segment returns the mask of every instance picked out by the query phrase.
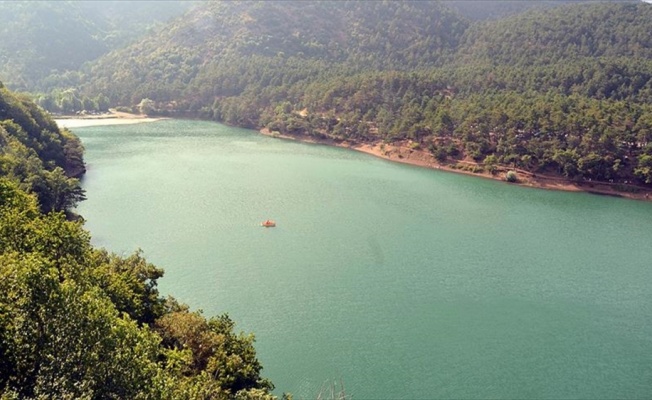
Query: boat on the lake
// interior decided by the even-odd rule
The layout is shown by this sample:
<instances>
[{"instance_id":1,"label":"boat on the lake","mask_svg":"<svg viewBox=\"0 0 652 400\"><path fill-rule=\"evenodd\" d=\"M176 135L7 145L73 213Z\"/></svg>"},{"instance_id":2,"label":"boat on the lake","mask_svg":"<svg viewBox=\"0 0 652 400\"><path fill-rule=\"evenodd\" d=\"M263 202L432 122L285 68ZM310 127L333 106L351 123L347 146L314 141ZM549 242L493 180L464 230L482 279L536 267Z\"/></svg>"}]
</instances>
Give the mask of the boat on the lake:
<instances>
[{"instance_id":1,"label":"boat on the lake","mask_svg":"<svg viewBox=\"0 0 652 400\"><path fill-rule=\"evenodd\" d=\"M261 226L266 227L275 227L276 225L275 221L269 219L261 223Z\"/></svg>"}]
</instances>

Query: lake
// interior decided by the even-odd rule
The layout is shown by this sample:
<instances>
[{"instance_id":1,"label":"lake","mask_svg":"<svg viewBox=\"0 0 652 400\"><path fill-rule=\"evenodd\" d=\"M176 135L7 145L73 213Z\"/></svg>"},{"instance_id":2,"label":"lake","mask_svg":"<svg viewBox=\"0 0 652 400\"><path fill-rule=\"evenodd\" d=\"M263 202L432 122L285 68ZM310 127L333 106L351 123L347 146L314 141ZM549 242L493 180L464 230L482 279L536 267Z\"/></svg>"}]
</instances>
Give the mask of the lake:
<instances>
[{"instance_id":1,"label":"lake","mask_svg":"<svg viewBox=\"0 0 652 400\"><path fill-rule=\"evenodd\" d=\"M228 312L240 330L255 333L264 376L273 380L279 393L292 392L296 398L316 398L321 389L340 381L353 399L405 398L648 398L652 392L652 203L577 193L555 192L514 186L500 182L393 163L349 150L269 138L252 131L201 121L165 120L146 124L74 128L86 148L87 173L82 183L89 198L78 207L96 244L125 255L141 247L147 259L166 270L160 289L210 316ZM259 223L269 218L276 220L277 228L262 228Z\"/></svg>"}]
</instances>

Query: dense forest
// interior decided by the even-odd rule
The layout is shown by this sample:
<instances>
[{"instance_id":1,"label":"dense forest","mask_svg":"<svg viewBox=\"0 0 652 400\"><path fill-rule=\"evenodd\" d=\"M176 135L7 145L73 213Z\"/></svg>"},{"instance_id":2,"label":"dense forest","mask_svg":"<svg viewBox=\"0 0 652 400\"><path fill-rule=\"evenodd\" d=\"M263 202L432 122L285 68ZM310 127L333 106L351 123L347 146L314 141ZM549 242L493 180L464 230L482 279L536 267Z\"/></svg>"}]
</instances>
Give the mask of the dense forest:
<instances>
[{"instance_id":1,"label":"dense forest","mask_svg":"<svg viewBox=\"0 0 652 400\"><path fill-rule=\"evenodd\" d=\"M164 1L130 2L112 0L110 1L0 1L0 78L6 85L14 90L29 91L49 91L54 88L50 85L51 76L55 76L57 80L65 79L71 71L77 71L84 63L95 59L111 50L121 47L153 30L164 22L190 8L195 3L191 1L180 1L172 2Z\"/></svg>"},{"instance_id":2,"label":"dense forest","mask_svg":"<svg viewBox=\"0 0 652 400\"><path fill-rule=\"evenodd\" d=\"M171 298L162 298L157 289L157 280L163 276L163 271L145 260L140 252L124 257L91 247L89 235L69 210L84 197L77 178L84 171L83 150L77 138L68 131L60 130L50 117L24 96L14 94L0 84L0 294L0 399L54 398L59 399L199 399L271 399L272 384L260 375L262 367L256 357L252 336L235 332L234 322L226 315L208 318Z\"/></svg>"}]
</instances>

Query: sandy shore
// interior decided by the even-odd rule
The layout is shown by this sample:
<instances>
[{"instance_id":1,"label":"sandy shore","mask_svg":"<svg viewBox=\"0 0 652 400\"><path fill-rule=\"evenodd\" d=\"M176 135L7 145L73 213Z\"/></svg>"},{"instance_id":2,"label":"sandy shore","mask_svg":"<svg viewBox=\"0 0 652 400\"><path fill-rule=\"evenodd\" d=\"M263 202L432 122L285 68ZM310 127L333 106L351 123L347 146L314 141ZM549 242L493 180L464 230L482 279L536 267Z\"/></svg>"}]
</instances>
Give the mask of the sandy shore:
<instances>
[{"instance_id":1,"label":"sandy shore","mask_svg":"<svg viewBox=\"0 0 652 400\"><path fill-rule=\"evenodd\" d=\"M112 111L105 114L81 116L76 115L72 116L61 116L54 119L59 126L63 128L72 128L96 126L117 125L134 124L158 121L165 118L153 118L140 114L134 114L122 112Z\"/></svg>"},{"instance_id":2,"label":"sandy shore","mask_svg":"<svg viewBox=\"0 0 652 400\"><path fill-rule=\"evenodd\" d=\"M332 139L320 139L308 136L298 136L273 133L266 129L259 130L264 135L283 139L341 147L363 152L384 159L407 164L451 172L465 174L494 180L505 181L504 177L506 172L512 169L502 166L497 167L495 175L485 171L472 173L473 167L480 167L480 164L470 161L458 161L454 164L443 164L438 162L430 152L410 147L408 142L401 142L394 144L388 144L380 142L360 144L346 141L339 141ZM583 192L648 201L652 200L652 190L633 185L621 185L639 191L636 193L618 191L613 187L617 184L602 182L589 182L575 183L556 176L536 174L516 168L519 180L518 185L544 189Z\"/></svg>"}]
</instances>

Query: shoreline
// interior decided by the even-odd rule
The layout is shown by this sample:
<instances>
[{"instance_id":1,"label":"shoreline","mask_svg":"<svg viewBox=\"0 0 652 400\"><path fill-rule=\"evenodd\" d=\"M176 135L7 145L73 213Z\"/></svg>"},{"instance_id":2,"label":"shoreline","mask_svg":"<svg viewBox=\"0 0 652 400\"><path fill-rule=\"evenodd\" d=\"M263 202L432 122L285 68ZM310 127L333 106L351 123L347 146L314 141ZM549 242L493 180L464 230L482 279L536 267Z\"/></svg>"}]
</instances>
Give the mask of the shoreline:
<instances>
[{"instance_id":1,"label":"shoreline","mask_svg":"<svg viewBox=\"0 0 652 400\"><path fill-rule=\"evenodd\" d=\"M258 131L265 136L282 139L345 148L361 152L390 161L432 169L484 178L509 183L503 178L506 172L512 170L517 172L519 181L511 184L539 189L575 192L584 192L599 195L646 201L652 201L652 190L633 185L614 184L603 182L593 182L587 181L579 183L573 182L560 177L538 174L518 169L514 169L503 166L496 166L496 173L492 174L484 170L477 172L463 168L481 167L481 164L470 161L455 160L455 164L440 163L427 151L408 147L407 142L396 144L388 144L381 141L370 143L356 143L328 138L319 138L303 135L293 135L271 132L266 127ZM612 187L617 185L631 187L641 191L635 193L618 191Z\"/></svg>"},{"instance_id":2,"label":"shoreline","mask_svg":"<svg viewBox=\"0 0 652 400\"><path fill-rule=\"evenodd\" d=\"M168 118L160 117L152 117L142 114L135 114L116 111L111 109L108 113L93 115L65 115L51 116L60 128L73 128L97 126L134 124L159 121Z\"/></svg>"}]
</instances>

